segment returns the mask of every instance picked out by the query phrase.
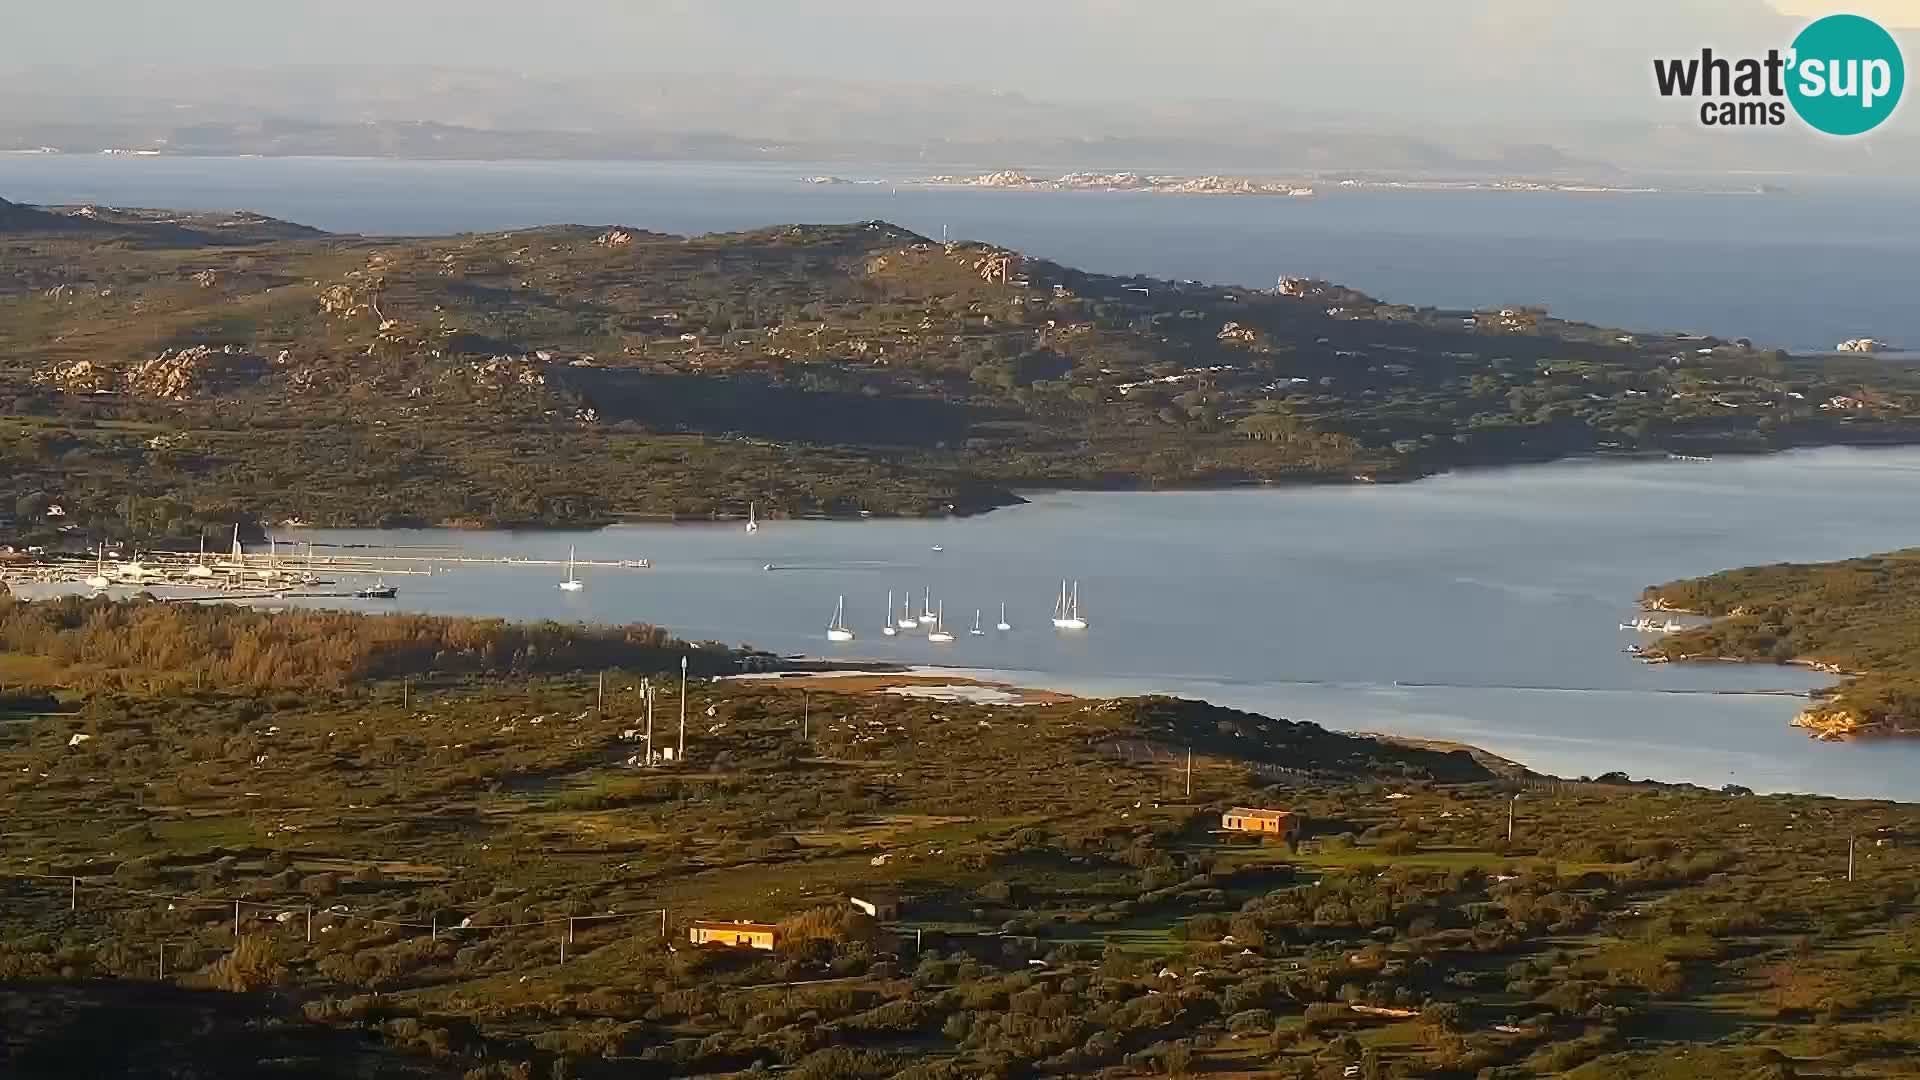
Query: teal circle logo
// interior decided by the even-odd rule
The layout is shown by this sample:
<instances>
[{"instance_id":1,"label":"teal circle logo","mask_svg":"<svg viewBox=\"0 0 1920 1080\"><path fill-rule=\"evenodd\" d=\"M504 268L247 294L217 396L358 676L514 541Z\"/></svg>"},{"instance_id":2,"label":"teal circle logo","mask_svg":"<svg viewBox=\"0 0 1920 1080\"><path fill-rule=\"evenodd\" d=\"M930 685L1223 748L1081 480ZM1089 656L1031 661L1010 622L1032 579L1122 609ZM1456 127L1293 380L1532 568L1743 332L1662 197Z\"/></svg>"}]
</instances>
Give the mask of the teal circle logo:
<instances>
[{"instance_id":1,"label":"teal circle logo","mask_svg":"<svg viewBox=\"0 0 1920 1080\"><path fill-rule=\"evenodd\" d=\"M1895 111L1904 86L1904 61L1894 37L1874 21L1857 15L1841 14L1824 17L1808 25L1794 40L1788 96L1795 111L1810 126L1829 135L1850 136L1865 133L1880 125Z\"/></svg>"}]
</instances>

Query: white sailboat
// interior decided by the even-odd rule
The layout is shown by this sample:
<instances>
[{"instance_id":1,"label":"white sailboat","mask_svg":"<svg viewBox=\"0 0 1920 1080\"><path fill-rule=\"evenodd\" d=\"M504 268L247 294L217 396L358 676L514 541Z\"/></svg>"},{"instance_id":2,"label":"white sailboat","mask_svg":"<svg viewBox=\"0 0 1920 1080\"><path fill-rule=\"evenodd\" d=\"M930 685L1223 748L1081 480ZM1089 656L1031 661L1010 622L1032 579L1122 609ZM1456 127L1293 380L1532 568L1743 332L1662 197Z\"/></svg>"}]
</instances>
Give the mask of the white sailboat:
<instances>
[{"instance_id":1,"label":"white sailboat","mask_svg":"<svg viewBox=\"0 0 1920 1080\"><path fill-rule=\"evenodd\" d=\"M111 581L106 575L104 565L104 543L96 549L96 568L93 574L84 579L84 583L90 588L97 590L102 590L110 587Z\"/></svg>"},{"instance_id":2,"label":"white sailboat","mask_svg":"<svg viewBox=\"0 0 1920 1080\"><path fill-rule=\"evenodd\" d=\"M928 636L928 641L934 643L952 643L955 639L953 634L945 630L943 623L943 604L936 610L932 630Z\"/></svg>"},{"instance_id":3,"label":"white sailboat","mask_svg":"<svg viewBox=\"0 0 1920 1080\"><path fill-rule=\"evenodd\" d=\"M930 592L924 592L923 597L923 609L917 620L918 625L929 625L937 622L937 614L932 605L930 598Z\"/></svg>"},{"instance_id":4,"label":"white sailboat","mask_svg":"<svg viewBox=\"0 0 1920 1080\"><path fill-rule=\"evenodd\" d=\"M1088 622L1081 617L1078 606L1077 581L1073 583L1070 594L1067 583L1063 578L1060 596L1057 602L1052 623L1058 629L1082 630L1087 628Z\"/></svg>"},{"instance_id":5,"label":"white sailboat","mask_svg":"<svg viewBox=\"0 0 1920 1080\"><path fill-rule=\"evenodd\" d=\"M584 582L578 579L575 573L575 549L570 546L567 574L566 579L559 583L558 587L563 591L576 592L584 589Z\"/></svg>"},{"instance_id":6,"label":"white sailboat","mask_svg":"<svg viewBox=\"0 0 1920 1080\"><path fill-rule=\"evenodd\" d=\"M903 594L900 615L893 625L902 630L913 630L919 627L919 621L913 617L910 608L910 590Z\"/></svg>"},{"instance_id":7,"label":"white sailboat","mask_svg":"<svg viewBox=\"0 0 1920 1080\"><path fill-rule=\"evenodd\" d=\"M829 641L842 642L854 640L855 636L854 632L844 624L844 595L838 599L833 617L827 629L826 636Z\"/></svg>"},{"instance_id":8,"label":"white sailboat","mask_svg":"<svg viewBox=\"0 0 1920 1080\"><path fill-rule=\"evenodd\" d=\"M895 625L892 605L894 593L890 590L888 596L886 611L883 621L882 633L886 636L896 636L899 631Z\"/></svg>"},{"instance_id":9,"label":"white sailboat","mask_svg":"<svg viewBox=\"0 0 1920 1080\"><path fill-rule=\"evenodd\" d=\"M1004 632L1013 629L1007 620L1004 600L1001 604L1000 617L999 621L996 626L997 630Z\"/></svg>"},{"instance_id":10,"label":"white sailboat","mask_svg":"<svg viewBox=\"0 0 1920 1080\"><path fill-rule=\"evenodd\" d=\"M976 609L975 618L974 622L970 630L970 634L976 636L984 635L986 631L982 628L981 621L981 614L980 609Z\"/></svg>"},{"instance_id":11,"label":"white sailboat","mask_svg":"<svg viewBox=\"0 0 1920 1080\"><path fill-rule=\"evenodd\" d=\"M203 528L200 535L200 549L197 561L187 568L187 576L198 579L207 579L214 576L214 572L207 563L206 542L205 532Z\"/></svg>"},{"instance_id":12,"label":"white sailboat","mask_svg":"<svg viewBox=\"0 0 1920 1080\"><path fill-rule=\"evenodd\" d=\"M745 531L749 533L755 533L759 530L759 525L757 521L755 504L750 501L749 508L749 516L748 521L745 527Z\"/></svg>"}]
</instances>

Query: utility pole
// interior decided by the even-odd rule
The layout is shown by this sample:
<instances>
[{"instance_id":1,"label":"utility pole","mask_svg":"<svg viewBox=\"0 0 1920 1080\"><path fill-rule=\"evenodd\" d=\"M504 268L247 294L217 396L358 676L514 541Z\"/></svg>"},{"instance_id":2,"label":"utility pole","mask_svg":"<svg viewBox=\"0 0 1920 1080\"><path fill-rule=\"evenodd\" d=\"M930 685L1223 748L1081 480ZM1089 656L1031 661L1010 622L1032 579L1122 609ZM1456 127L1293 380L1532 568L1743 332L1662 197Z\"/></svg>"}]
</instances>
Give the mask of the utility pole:
<instances>
[{"instance_id":1,"label":"utility pole","mask_svg":"<svg viewBox=\"0 0 1920 1080\"><path fill-rule=\"evenodd\" d=\"M803 741L810 741L810 691L803 690Z\"/></svg>"},{"instance_id":2,"label":"utility pole","mask_svg":"<svg viewBox=\"0 0 1920 1080\"><path fill-rule=\"evenodd\" d=\"M664 940L668 935L668 910L664 907L660 910L661 922L661 935Z\"/></svg>"},{"instance_id":3,"label":"utility pole","mask_svg":"<svg viewBox=\"0 0 1920 1080\"><path fill-rule=\"evenodd\" d=\"M1850 835L1848 846L1848 862L1847 879L1850 883L1855 881L1855 848L1857 837Z\"/></svg>"},{"instance_id":4,"label":"utility pole","mask_svg":"<svg viewBox=\"0 0 1920 1080\"><path fill-rule=\"evenodd\" d=\"M681 662L680 716L678 748L676 754L678 761L684 765L685 759L685 733L686 723L688 658L684 653Z\"/></svg>"},{"instance_id":5,"label":"utility pole","mask_svg":"<svg viewBox=\"0 0 1920 1080\"><path fill-rule=\"evenodd\" d=\"M653 739L654 699L654 693L650 680L644 680L642 686L642 694L646 711L646 735L645 735L647 762L649 769L657 763L657 756Z\"/></svg>"},{"instance_id":6,"label":"utility pole","mask_svg":"<svg viewBox=\"0 0 1920 1080\"><path fill-rule=\"evenodd\" d=\"M1190 745L1187 750L1187 754L1185 774L1185 796L1190 798L1192 793L1192 771L1193 759Z\"/></svg>"},{"instance_id":7,"label":"utility pole","mask_svg":"<svg viewBox=\"0 0 1920 1080\"><path fill-rule=\"evenodd\" d=\"M599 674L598 681L596 703L596 718L604 719L605 673L603 669Z\"/></svg>"},{"instance_id":8,"label":"utility pole","mask_svg":"<svg viewBox=\"0 0 1920 1080\"><path fill-rule=\"evenodd\" d=\"M1515 810L1520 793L1515 793L1510 797L1507 830L1507 841L1510 846L1514 838Z\"/></svg>"},{"instance_id":9,"label":"utility pole","mask_svg":"<svg viewBox=\"0 0 1920 1080\"><path fill-rule=\"evenodd\" d=\"M410 676L403 679L403 710L410 709L410 698L411 678Z\"/></svg>"},{"instance_id":10,"label":"utility pole","mask_svg":"<svg viewBox=\"0 0 1920 1080\"><path fill-rule=\"evenodd\" d=\"M78 877L71 878L70 911L77 911L77 893Z\"/></svg>"},{"instance_id":11,"label":"utility pole","mask_svg":"<svg viewBox=\"0 0 1920 1080\"><path fill-rule=\"evenodd\" d=\"M234 907L234 926L233 935L236 944L240 941L241 928L241 902L236 899Z\"/></svg>"}]
</instances>

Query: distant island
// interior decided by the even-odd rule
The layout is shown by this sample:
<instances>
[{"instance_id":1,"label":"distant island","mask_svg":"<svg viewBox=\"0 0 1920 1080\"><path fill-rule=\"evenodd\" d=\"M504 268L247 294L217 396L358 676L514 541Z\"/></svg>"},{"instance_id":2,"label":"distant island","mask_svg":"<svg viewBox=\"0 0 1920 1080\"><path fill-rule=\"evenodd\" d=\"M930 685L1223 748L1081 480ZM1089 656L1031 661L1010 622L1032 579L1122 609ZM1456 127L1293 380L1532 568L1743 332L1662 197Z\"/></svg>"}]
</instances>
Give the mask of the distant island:
<instances>
[{"instance_id":1,"label":"distant island","mask_svg":"<svg viewBox=\"0 0 1920 1080\"><path fill-rule=\"evenodd\" d=\"M1315 193L1311 186L1279 181L1262 180L1239 176L1210 175L1193 177L1150 175L1128 172L1073 172L1051 179L1031 176L1017 171L1001 171L975 176L934 176L912 182L923 185L980 187L1007 190L1062 191L1136 191L1184 194L1267 195L1310 197Z\"/></svg>"},{"instance_id":2,"label":"distant island","mask_svg":"<svg viewBox=\"0 0 1920 1080\"><path fill-rule=\"evenodd\" d=\"M1740 569L1648 588L1642 600L1649 609L1712 616L1715 622L1667 636L1641 652L1655 661L1732 660L1801 664L1849 677L1793 721L1822 740L1883 735L1920 736L1920 548L1830 563L1784 564Z\"/></svg>"},{"instance_id":3,"label":"distant island","mask_svg":"<svg viewBox=\"0 0 1920 1080\"><path fill-rule=\"evenodd\" d=\"M1038 176L1015 170L1004 170L975 175L936 175L906 182L922 186L983 188L1012 191L1146 192L1180 194L1256 195L1310 197L1328 190L1345 191L1379 190L1543 193L1646 194L1677 190L1692 194L1763 194L1773 190L1763 185L1734 188L1664 188L1642 185L1621 185L1587 181L1520 178L1490 179L1415 179L1361 176L1338 176L1287 180L1236 175L1159 175L1130 172L1073 172L1054 177ZM854 183L831 175L807 178L812 183Z\"/></svg>"},{"instance_id":4,"label":"distant island","mask_svg":"<svg viewBox=\"0 0 1920 1080\"><path fill-rule=\"evenodd\" d=\"M1744 340L1591 326L1527 305L1458 310L1396 304L1335 283L1294 276L1263 289L1090 273L990 244L938 242L886 222L785 226L690 238L623 226L563 226L435 238L337 236L253 214L0 204L0 512L0 543L179 536L294 519L318 525L595 526L619 520L743 517L750 501L776 517L973 513L1017 502L1019 488L1153 488L1407 480L1462 466L1543 461L1573 455L1701 455L1810 445L1920 443L1920 368L1869 352L1797 357Z\"/></svg>"}]
</instances>

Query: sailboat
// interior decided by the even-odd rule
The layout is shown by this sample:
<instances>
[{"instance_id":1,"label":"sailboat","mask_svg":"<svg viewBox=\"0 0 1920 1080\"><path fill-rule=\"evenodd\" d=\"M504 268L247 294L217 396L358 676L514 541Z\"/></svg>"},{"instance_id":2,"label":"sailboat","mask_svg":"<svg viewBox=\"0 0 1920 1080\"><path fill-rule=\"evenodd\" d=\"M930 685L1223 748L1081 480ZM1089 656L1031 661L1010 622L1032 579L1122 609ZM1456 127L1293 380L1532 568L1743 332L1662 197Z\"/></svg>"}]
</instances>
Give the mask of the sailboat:
<instances>
[{"instance_id":1,"label":"sailboat","mask_svg":"<svg viewBox=\"0 0 1920 1080\"><path fill-rule=\"evenodd\" d=\"M744 531L751 533L755 533L759 530L759 525L757 521L755 504L750 501L749 508L749 517Z\"/></svg>"},{"instance_id":2,"label":"sailboat","mask_svg":"<svg viewBox=\"0 0 1920 1080\"><path fill-rule=\"evenodd\" d=\"M188 567L186 572L189 577L200 579L206 579L214 576L212 569L207 565L206 538L204 528L200 535L200 549L197 561Z\"/></svg>"},{"instance_id":3,"label":"sailboat","mask_svg":"<svg viewBox=\"0 0 1920 1080\"><path fill-rule=\"evenodd\" d=\"M986 631L982 628L981 621L981 614L980 609L976 609L975 618L970 634L976 636L984 635Z\"/></svg>"},{"instance_id":4,"label":"sailboat","mask_svg":"<svg viewBox=\"0 0 1920 1080\"><path fill-rule=\"evenodd\" d=\"M84 583L90 588L97 590L107 589L112 581L106 576L104 566L104 543L96 549L96 568L93 574L84 579Z\"/></svg>"},{"instance_id":5,"label":"sailboat","mask_svg":"<svg viewBox=\"0 0 1920 1080\"><path fill-rule=\"evenodd\" d=\"M827 629L826 636L829 641L842 642L854 640L856 634L844 625L844 595L838 599L832 620Z\"/></svg>"},{"instance_id":6,"label":"sailboat","mask_svg":"<svg viewBox=\"0 0 1920 1080\"><path fill-rule=\"evenodd\" d=\"M365 599L392 599L397 597L397 587L386 583L384 579L380 579L373 585L364 587L356 591L354 595L358 598Z\"/></svg>"},{"instance_id":7,"label":"sailboat","mask_svg":"<svg viewBox=\"0 0 1920 1080\"><path fill-rule=\"evenodd\" d=\"M564 591L575 592L583 590L585 583L578 579L575 573L575 549L570 545L567 575L566 579L559 583L558 587Z\"/></svg>"},{"instance_id":8,"label":"sailboat","mask_svg":"<svg viewBox=\"0 0 1920 1080\"><path fill-rule=\"evenodd\" d=\"M930 599L930 592L924 592L923 597L923 610L917 619L918 624L923 625L937 623L937 616Z\"/></svg>"},{"instance_id":9,"label":"sailboat","mask_svg":"<svg viewBox=\"0 0 1920 1080\"><path fill-rule=\"evenodd\" d=\"M894 593L890 590L888 596L886 611L883 621L882 633L886 636L896 636L899 632L893 621L894 618L892 604Z\"/></svg>"},{"instance_id":10,"label":"sailboat","mask_svg":"<svg viewBox=\"0 0 1920 1080\"><path fill-rule=\"evenodd\" d=\"M928 641L934 643L950 643L955 640L954 635L945 630L943 623L943 602L936 612L932 630L928 636Z\"/></svg>"},{"instance_id":11,"label":"sailboat","mask_svg":"<svg viewBox=\"0 0 1920 1080\"><path fill-rule=\"evenodd\" d=\"M996 629L1003 632L1012 630L1012 628L1006 617L1006 610L1004 600L1001 604L1000 619L996 626Z\"/></svg>"},{"instance_id":12,"label":"sailboat","mask_svg":"<svg viewBox=\"0 0 1920 1080\"><path fill-rule=\"evenodd\" d=\"M910 608L910 590L903 595L901 612L899 618L894 622L897 629L906 630L918 629L919 621L913 617Z\"/></svg>"},{"instance_id":13,"label":"sailboat","mask_svg":"<svg viewBox=\"0 0 1920 1080\"><path fill-rule=\"evenodd\" d=\"M1059 629L1083 630L1087 628L1088 622L1079 613L1077 593L1077 581L1073 583L1071 594L1067 582L1063 579L1060 594L1052 621L1054 626Z\"/></svg>"}]
</instances>

